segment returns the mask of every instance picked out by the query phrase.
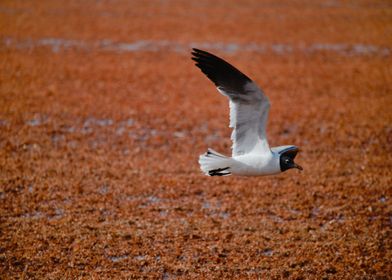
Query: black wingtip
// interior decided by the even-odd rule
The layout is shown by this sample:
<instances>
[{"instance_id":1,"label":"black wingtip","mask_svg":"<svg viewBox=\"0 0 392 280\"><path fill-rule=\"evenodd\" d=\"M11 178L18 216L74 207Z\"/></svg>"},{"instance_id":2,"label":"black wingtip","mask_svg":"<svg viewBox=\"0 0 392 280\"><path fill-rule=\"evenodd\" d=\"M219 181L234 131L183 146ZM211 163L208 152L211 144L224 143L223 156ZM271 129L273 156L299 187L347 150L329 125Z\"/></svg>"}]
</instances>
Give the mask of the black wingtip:
<instances>
[{"instance_id":1,"label":"black wingtip","mask_svg":"<svg viewBox=\"0 0 392 280\"><path fill-rule=\"evenodd\" d=\"M191 54L194 56L197 56L198 54L201 50L200 50L196 48L192 48Z\"/></svg>"},{"instance_id":2,"label":"black wingtip","mask_svg":"<svg viewBox=\"0 0 392 280\"><path fill-rule=\"evenodd\" d=\"M216 86L222 88L227 91L232 92L242 92L244 84L252 81L247 76L230 64L224 60L206 51L195 48L192 48L192 55L191 59L196 62L195 64Z\"/></svg>"},{"instance_id":3,"label":"black wingtip","mask_svg":"<svg viewBox=\"0 0 392 280\"><path fill-rule=\"evenodd\" d=\"M205 59L211 59L222 60L222 59L206 51L200 49L194 48L192 48L192 50L191 54L193 55L192 59L196 61L204 58Z\"/></svg>"},{"instance_id":4,"label":"black wingtip","mask_svg":"<svg viewBox=\"0 0 392 280\"><path fill-rule=\"evenodd\" d=\"M192 48L192 53L209 53L205 51L197 48Z\"/></svg>"}]
</instances>

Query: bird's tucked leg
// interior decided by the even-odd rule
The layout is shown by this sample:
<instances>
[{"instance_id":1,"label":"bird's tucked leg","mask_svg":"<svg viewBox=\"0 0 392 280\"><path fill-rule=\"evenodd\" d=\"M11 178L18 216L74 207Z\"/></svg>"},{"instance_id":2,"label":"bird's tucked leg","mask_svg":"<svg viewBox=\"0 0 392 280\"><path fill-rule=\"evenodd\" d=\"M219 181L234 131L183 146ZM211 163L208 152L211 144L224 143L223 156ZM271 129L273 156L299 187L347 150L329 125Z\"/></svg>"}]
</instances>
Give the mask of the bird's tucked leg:
<instances>
[{"instance_id":1,"label":"bird's tucked leg","mask_svg":"<svg viewBox=\"0 0 392 280\"><path fill-rule=\"evenodd\" d=\"M230 168L228 167L224 167L226 168L221 168L210 170L208 171L208 175L213 176L224 176L229 175L232 173L228 171L225 170L228 170ZM225 171L226 171L225 173L224 171Z\"/></svg>"}]
</instances>

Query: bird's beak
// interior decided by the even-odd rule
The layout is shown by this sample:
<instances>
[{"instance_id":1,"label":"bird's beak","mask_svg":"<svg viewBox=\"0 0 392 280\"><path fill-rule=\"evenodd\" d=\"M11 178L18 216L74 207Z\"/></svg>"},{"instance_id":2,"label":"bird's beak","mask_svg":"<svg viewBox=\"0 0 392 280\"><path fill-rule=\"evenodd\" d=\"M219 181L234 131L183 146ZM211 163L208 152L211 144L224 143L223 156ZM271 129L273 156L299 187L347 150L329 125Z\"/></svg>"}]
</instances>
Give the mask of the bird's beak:
<instances>
[{"instance_id":1,"label":"bird's beak","mask_svg":"<svg viewBox=\"0 0 392 280\"><path fill-rule=\"evenodd\" d=\"M294 164L294 168L296 168L302 171L303 171L303 168L299 165L295 163Z\"/></svg>"}]
</instances>

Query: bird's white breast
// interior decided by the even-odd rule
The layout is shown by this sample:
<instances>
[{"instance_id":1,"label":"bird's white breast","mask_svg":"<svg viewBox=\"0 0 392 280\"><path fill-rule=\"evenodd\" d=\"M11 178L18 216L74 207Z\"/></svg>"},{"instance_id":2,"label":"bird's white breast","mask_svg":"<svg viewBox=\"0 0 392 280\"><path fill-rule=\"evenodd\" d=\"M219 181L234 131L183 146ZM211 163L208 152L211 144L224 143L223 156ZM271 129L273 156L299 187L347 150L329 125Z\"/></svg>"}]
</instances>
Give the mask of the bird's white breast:
<instances>
[{"instance_id":1,"label":"bird's white breast","mask_svg":"<svg viewBox=\"0 0 392 280\"><path fill-rule=\"evenodd\" d=\"M254 176L271 175L276 174L281 172L280 167L279 159L279 155L272 153L258 154L247 154L233 157L232 159L234 160L233 165L230 170L233 175Z\"/></svg>"}]
</instances>

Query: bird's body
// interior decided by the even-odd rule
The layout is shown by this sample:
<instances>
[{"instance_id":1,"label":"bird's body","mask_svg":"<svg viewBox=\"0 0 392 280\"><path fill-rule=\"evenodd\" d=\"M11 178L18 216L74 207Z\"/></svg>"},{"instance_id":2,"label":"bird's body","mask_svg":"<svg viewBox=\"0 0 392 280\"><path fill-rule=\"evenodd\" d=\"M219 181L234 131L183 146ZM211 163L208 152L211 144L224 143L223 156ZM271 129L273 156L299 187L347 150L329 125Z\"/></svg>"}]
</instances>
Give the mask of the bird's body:
<instances>
[{"instance_id":1,"label":"bird's body","mask_svg":"<svg viewBox=\"0 0 392 280\"><path fill-rule=\"evenodd\" d=\"M269 100L263 92L253 81L227 62L207 52L193 48L193 59L204 74L216 85L219 92L223 95L229 98L230 114L230 126L233 130L231 138L233 142L232 153L232 157L225 156L211 149L199 157L199 162L201 169L206 175L213 176L225 176L229 175L252 176L260 176L277 174L291 168L297 168L303 170L300 166L294 163L294 159L299 149L292 145L270 148L266 136L266 126L270 104Z\"/></svg>"},{"instance_id":2,"label":"bird's body","mask_svg":"<svg viewBox=\"0 0 392 280\"><path fill-rule=\"evenodd\" d=\"M271 152L272 153L267 153L259 155L257 154L251 154L253 153L232 157L235 162L231 172L233 175L256 176L271 175L275 174L280 173L279 155L275 154Z\"/></svg>"}]
</instances>

